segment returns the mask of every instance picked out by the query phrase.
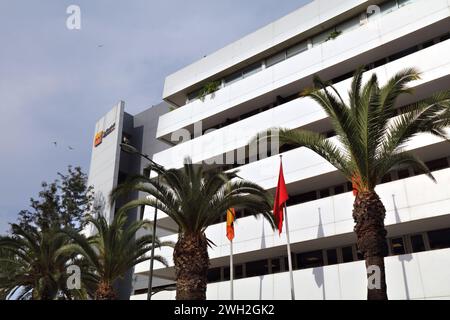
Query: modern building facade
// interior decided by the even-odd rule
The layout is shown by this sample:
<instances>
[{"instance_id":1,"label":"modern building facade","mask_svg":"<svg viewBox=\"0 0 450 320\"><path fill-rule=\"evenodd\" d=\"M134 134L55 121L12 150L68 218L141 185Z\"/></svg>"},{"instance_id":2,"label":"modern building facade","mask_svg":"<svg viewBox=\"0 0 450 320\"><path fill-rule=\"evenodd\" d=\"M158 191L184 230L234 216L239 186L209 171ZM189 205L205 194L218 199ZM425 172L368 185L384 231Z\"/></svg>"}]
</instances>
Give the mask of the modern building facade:
<instances>
[{"instance_id":1,"label":"modern building facade","mask_svg":"<svg viewBox=\"0 0 450 320\"><path fill-rule=\"evenodd\" d=\"M450 86L450 0L391 0L387 1L345 0L333 1L317 0L167 77L163 94L164 101L171 106L171 111L159 116L154 134L149 141L139 145L144 150L153 138L166 143L163 149L152 152L154 161L168 168L180 168L188 155L195 163L223 159L225 169L238 169L241 177L257 183L270 191L275 191L278 175L279 153L283 154L284 173L290 198L288 206L296 299L366 299L366 277L364 263L357 251L353 230L352 205L354 199L351 186L335 168L313 152L304 148L285 148L278 152L270 151L267 156L254 157L248 144L256 133L274 127L303 128L326 134L331 139L335 139L331 124L319 106L309 98L299 97L298 93L311 86L314 74L333 83L344 97L350 85L352 73L361 65L366 65L366 76L376 72L382 85L393 74L407 67L416 67L422 72L421 79L413 83L414 95L406 96L399 101L399 108L418 101ZM437 179L437 184L408 168L398 168L385 177L376 190L386 207L386 225L389 241L389 257L385 258L388 294L391 299L450 299L450 144L426 134L411 140L405 148L415 153L425 161ZM234 254L235 270L234 299L290 299L285 233L280 237L264 220L239 212L235 227ZM229 242L225 235L225 221L219 221L207 230L207 235L217 246L210 249L211 266L207 294L208 299L230 299ZM159 290L174 282L174 274L171 249L165 248L161 252L171 263L168 268L156 263ZM135 267L136 280L132 299L146 299L147 262ZM163 240L177 241L177 228L171 219L162 213L157 221ZM154 295L154 299L175 299L174 291L162 291ZM143 217L152 220L154 210L145 207ZM205 95L204 88L213 88L214 93ZM145 129L149 124L145 121L140 124Z\"/></svg>"}]
</instances>

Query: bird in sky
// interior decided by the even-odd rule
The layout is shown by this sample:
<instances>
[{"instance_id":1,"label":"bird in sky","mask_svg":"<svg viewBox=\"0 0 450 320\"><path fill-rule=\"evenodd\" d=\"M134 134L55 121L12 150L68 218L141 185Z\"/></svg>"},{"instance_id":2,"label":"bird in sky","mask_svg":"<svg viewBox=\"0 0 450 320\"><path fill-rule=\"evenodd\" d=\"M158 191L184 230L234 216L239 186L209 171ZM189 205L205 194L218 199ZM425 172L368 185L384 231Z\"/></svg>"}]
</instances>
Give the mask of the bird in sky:
<instances>
[{"instance_id":1,"label":"bird in sky","mask_svg":"<svg viewBox=\"0 0 450 320\"><path fill-rule=\"evenodd\" d=\"M53 143L56 148L57 146L57 142L55 140Z\"/></svg>"},{"instance_id":2,"label":"bird in sky","mask_svg":"<svg viewBox=\"0 0 450 320\"><path fill-rule=\"evenodd\" d=\"M72 146L68 146L69 151L70 150L74 150L74 149Z\"/></svg>"}]
</instances>

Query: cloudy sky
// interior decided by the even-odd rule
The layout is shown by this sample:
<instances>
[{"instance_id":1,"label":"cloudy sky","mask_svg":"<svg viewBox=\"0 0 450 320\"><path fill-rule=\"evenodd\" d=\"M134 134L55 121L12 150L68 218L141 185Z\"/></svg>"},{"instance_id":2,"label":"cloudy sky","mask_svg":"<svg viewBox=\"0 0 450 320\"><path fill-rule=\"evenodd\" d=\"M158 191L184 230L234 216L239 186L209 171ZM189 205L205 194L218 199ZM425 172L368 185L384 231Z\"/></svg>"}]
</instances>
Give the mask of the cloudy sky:
<instances>
[{"instance_id":1,"label":"cloudy sky","mask_svg":"<svg viewBox=\"0 0 450 320\"><path fill-rule=\"evenodd\" d=\"M90 150L95 122L119 100L125 100L127 111L134 114L160 102L164 77L181 68L304 5L308 0L130 0L42 0L38 1L22 0L0 0L0 226L0 234L6 230L9 222L15 221L18 211L28 207L30 197L35 196L40 189L40 181L55 179L57 171L64 171L67 165L80 165L88 173L90 157ZM67 7L74 4L81 8L81 31L66 29Z\"/></svg>"}]
</instances>

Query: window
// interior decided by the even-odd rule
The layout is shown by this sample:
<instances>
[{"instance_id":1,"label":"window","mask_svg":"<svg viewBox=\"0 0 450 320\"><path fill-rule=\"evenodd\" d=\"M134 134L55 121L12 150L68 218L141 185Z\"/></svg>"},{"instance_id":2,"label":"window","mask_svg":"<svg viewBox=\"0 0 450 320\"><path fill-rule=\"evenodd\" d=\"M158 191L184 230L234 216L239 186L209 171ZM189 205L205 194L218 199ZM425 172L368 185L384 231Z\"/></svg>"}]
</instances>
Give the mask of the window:
<instances>
[{"instance_id":1,"label":"window","mask_svg":"<svg viewBox=\"0 0 450 320\"><path fill-rule=\"evenodd\" d=\"M381 180L381 183L385 183L393 181L392 180L392 178L391 173L387 173Z\"/></svg>"},{"instance_id":2,"label":"window","mask_svg":"<svg viewBox=\"0 0 450 320\"><path fill-rule=\"evenodd\" d=\"M398 0L398 6L401 7L405 6L412 3L415 0Z\"/></svg>"},{"instance_id":3,"label":"window","mask_svg":"<svg viewBox=\"0 0 450 320\"><path fill-rule=\"evenodd\" d=\"M243 278L243 266L241 265L235 265L234 268L234 279L238 279ZM223 270L223 281L227 281L230 280L230 267L225 267Z\"/></svg>"},{"instance_id":4,"label":"window","mask_svg":"<svg viewBox=\"0 0 450 320\"><path fill-rule=\"evenodd\" d=\"M208 283L210 283L217 282L221 280L220 268L213 268L208 271L207 277Z\"/></svg>"},{"instance_id":5,"label":"window","mask_svg":"<svg viewBox=\"0 0 450 320\"><path fill-rule=\"evenodd\" d=\"M278 258L274 259L271 259L271 267L272 271L270 272L274 273L278 273L281 272L281 268L280 259Z\"/></svg>"},{"instance_id":6,"label":"window","mask_svg":"<svg viewBox=\"0 0 450 320\"><path fill-rule=\"evenodd\" d=\"M270 57L266 59L266 66L267 68L279 63L285 60L286 58L286 52L284 51Z\"/></svg>"},{"instance_id":7,"label":"window","mask_svg":"<svg viewBox=\"0 0 450 320\"><path fill-rule=\"evenodd\" d=\"M242 72L243 74L243 78L246 78L258 72L262 69L262 65L261 62L259 62L245 68Z\"/></svg>"},{"instance_id":8,"label":"window","mask_svg":"<svg viewBox=\"0 0 450 320\"><path fill-rule=\"evenodd\" d=\"M430 171L434 171L441 170L447 168L448 168L448 163L447 158L443 158L435 160L427 162L426 163L426 164Z\"/></svg>"},{"instance_id":9,"label":"window","mask_svg":"<svg viewBox=\"0 0 450 320\"><path fill-rule=\"evenodd\" d=\"M352 246L347 246L349 247L343 247L342 249L342 253L343 263L352 262L354 261L353 254L353 250Z\"/></svg>"},{"instance_id":10,"label":"window","mask_svg":"<svg viewBox=\"0 0 450 320\"><path fill-rule=\"evenodd\" d=\"M403 170L398 170L397 175L398 173L398 179L404 179L409 177L409 170L407 169L401 169Z\"/></svg>"},{"instance_id":11,"label":"window","mask_svg":"<svg viewBox=\"0 0 450 320\"><path fill-rule=\"evenodd\" d=\"M246 275L247 277L251 277L268 274L268 260L259 260L261 261L249 262L246 265Z\"/></svg>"},{"instance_id":12,"label":"window","mask_svg":"<svg viewBox=\"0 0 450 320\"><path fill-rule=\"evenodd\" d=\"M287 50L287 58L289 58L308 50L308 45L306 41L304 42L302 42L293 46L288 49Z\"/></svg>"},{"instance_id":13,"label":"window","mask_svg":"<svg viewBox=\"0 0 450 320\"><path fill-rule=\"evenodd\" d=\"M226 77L225 76L224 82L225 80L225 86L231 85L231 84L236 82L242 79L242 72L240 71L235 73L234 73Z\"/></svg>"},{"instance_id":14,"label":"window","mask_svg":"<svg viewBox=\"0 0 450 320\"><path fill-rule=\"evenodd\" d=\"M398 9L397 2L396 0L393 0L386 2L380 5L381 12L384 14L387 14L397 9Z\"/></svg>"},{"instance_id":15,"label":"window","mask_svg":"<svg viewBox=\"0 0 450 320\"><path fill-rule=\"evenodd\" d=\"M320 250L316 251L297 254L297 268L300 269L304 269L318 267L323 266L323 259L322 250Z\"/></svg>"},{"instance_id":16,"label":"window","mask_svg":"<svg viewBox=\"0 0 450 320\"><path fill-rule=\"evenodd\" d=\"M341 194L345 192L344 187L344 185L339 185L341 186L336 186L334 189L334 194L336 195Z\"/></svg>"},{"instance_id":17,"label":"window","mask_svg":"<svg viewBox=\"0 0 450 320\"><path fill-rule=\"evenodd\" d=\"M398 238L394 238L390 240L391 248L392 255L401 255L406 253L404 244L402 236Z\"/></svg>"},{"instance_id":18,"label":"window","mask_svg":"<svg viewBox=\"0 0 450 320\"><path fill-rule=\"evenodd\" d=\"M337 252L337 250L335 249L330 249L326 251L328 263L328 265L333 265L338 263Z\"/></svg>"},{"instance_id":19,"label":"window","mask_svg":"<svg viewBox=\"0 0 450 320\"><path fill-rule=\"evenodd\" d=\"M417 252L421 252L426 250L425 245L423 238L424 237L420 234L415 235L411 236L411 241L412 251L413 253Z\"/></svg>"},{"instance_id":20,"label":"window","mask_svg":"<svg viewBox=\"0 0 450 320\"><path fill-rule=\"evenodd\" d=\"M344 32L350 31L359 27L360 25L360 17L359 15L357 16L352 18L340 24L336 27L336 29L341 31Z\"/></svg>"},{"instance_id":21,"label":"window","mask_svg":"<svg viewBox=\"0 0 450 320\"><path fill-rule=\"evenodd\" d=\"M319 195L320 193L320 198L325 198L330 196L330 191L327 187L327 189L320 190Z\"/></svg>"},{"instance_id":22,"label":"window","mask_svg":"<svg viewBox=\"0 0 450 320\"><path fill-rule=\"evenodd\" d=\"M433 250L439 249L450 248L450 229L444 229L440 230L432 231L428 232L428 236L430 245L430 248Z\"/></svg>"}]
</instances>

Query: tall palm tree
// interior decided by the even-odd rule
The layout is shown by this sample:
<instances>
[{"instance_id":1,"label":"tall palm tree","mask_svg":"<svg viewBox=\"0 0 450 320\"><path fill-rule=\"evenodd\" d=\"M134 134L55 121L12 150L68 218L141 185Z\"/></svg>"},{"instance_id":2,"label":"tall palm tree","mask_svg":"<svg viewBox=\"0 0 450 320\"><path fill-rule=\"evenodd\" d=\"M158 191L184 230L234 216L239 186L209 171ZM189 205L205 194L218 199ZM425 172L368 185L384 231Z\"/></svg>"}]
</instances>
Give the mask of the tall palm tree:
<instances>
[{"instance_id":1,"label":"tall palm tree","mask_svg":"<svg viewBox=\"0 0 450 320\"><path fill-rule=\"evenodd\" d=\"M66 255L58 255L57 250L68 242L67 236L58 230L50 229L45 232L41 232L36 229L32 228L25 229L18 225L12 224L12 230L13 236L5 236L0 238L0 246L1 250L0 261L1 266L0 277L0 289L5 296L17 294L17 299L50 300L65 296L67 292L65 286L67 276L66 269L70 262L70 257Z\"/></svg>"},{"instance_id":2,"label":"tall palm tree","mask_svg":"<svg viewBox=\"0 0 450 320\"><path fill-rule=\"evenodd\" d=\"M165 169L155 164L150 164L148 169L157 173L160 179L151 179L141 175L133 177L115 189L112 194L113 200L132 191L139 191L151 196L129 202L119 210L124 211L145 205L155 207L167 214L179 226L179 234L173 255L177 283L176 288L176 299L181 300L206 300L207 273L209 265L208 246L211 242L207 239L205 233L206 229L226 214L228 208L245 208L247 212L254 215L261 213L274 225L273 217L271 213L271 202L269 194L258 185L238 178L237 171L226 172L216 169L206 170L204 166L192 164L190 159L186 159L182 169Z\"/></svg>"},{"instance_id":3,"label":"tall palm tree","mask_svg":"<svg viewBox=\"0 0 450 320\"><path fill-rule=\"evenodd\" d=\"M60 249L58 253L63 254L78 254L82 256L83 266L84 282L89 281L89 286L91 294L96 300L113 300L117 299L117 293L115 292L114 285L117 280L123 277L126 272L138 264L151 258L145 255L152 247L153 235L136 236L138 231L146 228L150 225L148 221L137 221L128 223L126 214L124 212L116 214L111 224L109 224L106 218L101 215L95 218L88 218L86 223L90 223L96 228L96 233L92 236L88 238L74 230L66 230L65 232L73 239L74 243L66 245ZM155 238L155 243L158 248L164 246L174 246L169 242L161 242ZM155 256L155 260L167 265L167 263L163 257L159 256Z\"/></svg>"},{"instance_id":4,"label":"tall palm tree","mask_svg":"<svg viewBox=\"0 0 450 320\"><path fill-rule=\"evenodd\" d=\"M378 183L392 168L400 166L411 166L418 172L426 173L434 182L434 178L425 164L413 154L404 150L405 145L417 134L427 132L446 139L446 129L450 123L450 91L440 93L405 108L402 114L398 115L398 97L404 94L411 94L411 89L407 86L410 82L419 79L419 73L414 69L407 69L396 74L384 86L380 87L375 73L363 86L363 71L361 67L354 75L349 93L348 102L344 101L336 89L319 78L314 78L315 88L307 91L303 95L310 97L320 105L328 116L336 133L336 141L331 140L321 134L304 130L292 130L280 129L279 133L280 145L287 144L292 146L309 148L332 164L352 183L357 194L354 202L353 213L358 250L364 255L366 267L375 266L380 270L381 287L368 290L368 299L387 299L387 290L385 276L384 258L387 254L386 230L384 224L385 208L375 190Z\"/></svg>"}]
</instances>

